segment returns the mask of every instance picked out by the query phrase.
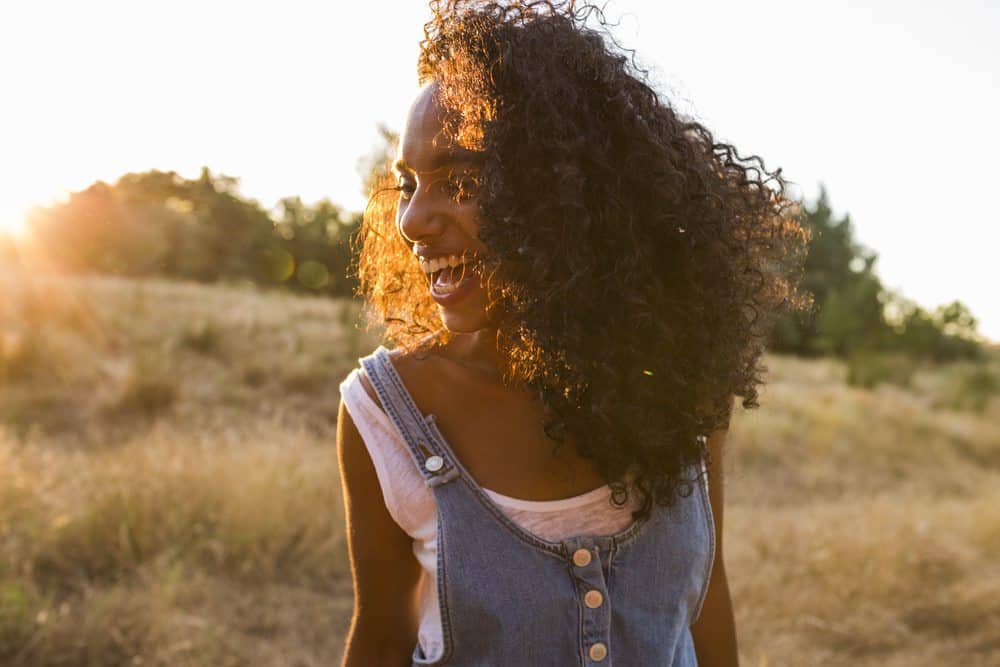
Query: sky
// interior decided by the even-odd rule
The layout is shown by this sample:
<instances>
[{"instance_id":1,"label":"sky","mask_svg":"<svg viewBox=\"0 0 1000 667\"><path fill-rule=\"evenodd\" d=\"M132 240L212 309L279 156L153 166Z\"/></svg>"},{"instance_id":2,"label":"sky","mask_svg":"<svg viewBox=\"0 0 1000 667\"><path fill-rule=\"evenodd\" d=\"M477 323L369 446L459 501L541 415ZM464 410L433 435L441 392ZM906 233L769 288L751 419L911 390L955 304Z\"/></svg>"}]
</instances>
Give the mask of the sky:
<instances>
[{"instance_id":1,"label":"sky","mask_svg":"<svg viewBox=\"0 0 1000 667\"><path fill-rule=\"evenodd\" d=\"M858 240L879 254L876 268L885 285L929 308L960 298L980 320L980 332L1000 342L999 268L1000 208L993 203L1000 139L1000 5L992 0L831 2L706 0L610 0L606 9L619 42L636 51L657 89L681 112L698 120L743 153L761 155L770 169L780 166L797 194L811 201L824 183L836 214L850 214ZM97 180L113 181L129 171L172 170L193 178L203 166L240 179L242 192L269 207L283 196L300 195L307 203L326 197L354 211L364 206L357 163L378 144L377 123L399 129L416 88L415 63L427 9L422 0L249 2L173 0L169 2L34 0L0 6L0 226L14 227L32 205L49 203Z\"/></svg>"}]
</instances>

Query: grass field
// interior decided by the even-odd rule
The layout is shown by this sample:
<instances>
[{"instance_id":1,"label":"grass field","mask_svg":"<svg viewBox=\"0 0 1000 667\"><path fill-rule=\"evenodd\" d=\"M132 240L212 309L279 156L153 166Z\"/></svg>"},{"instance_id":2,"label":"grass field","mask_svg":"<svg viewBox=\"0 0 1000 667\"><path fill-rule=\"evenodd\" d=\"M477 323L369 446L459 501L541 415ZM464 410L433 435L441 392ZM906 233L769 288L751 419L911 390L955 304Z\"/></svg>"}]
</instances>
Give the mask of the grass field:
<instances>
[{"instance_id":1,"label":"grass field","mask_svg":"<svg viewBox=\"0 0 1000 667\"><path fill-rule=\"evenodd\" d=\"M93 278L19 279L7 274L0 286L0 665L336 665L351 607L334 440L338 382L378 341L357 327L357 304L231 287ZM987 370L963 366L918 370L907 387L849 388L841 363L773 357L760 411L737 411L729 440L726 524L727 561L744 665L1000 665L1000 400L990 388L965 402L968 377L1000 376L997 360Z\"/></svg>"}]
</instances>

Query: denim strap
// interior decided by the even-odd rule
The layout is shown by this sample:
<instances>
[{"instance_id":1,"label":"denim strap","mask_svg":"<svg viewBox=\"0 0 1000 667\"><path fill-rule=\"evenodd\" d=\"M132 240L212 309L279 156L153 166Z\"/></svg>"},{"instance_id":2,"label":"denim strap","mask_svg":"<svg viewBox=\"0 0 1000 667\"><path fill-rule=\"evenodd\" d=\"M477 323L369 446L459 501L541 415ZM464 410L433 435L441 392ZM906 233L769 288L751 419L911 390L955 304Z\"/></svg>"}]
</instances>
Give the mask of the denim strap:
<instances>
[{"instance_id":1,"label":"denim strap","mask_svg":"<svg viewBox=\"0 0 1000 667\"><path fill-rule=\"evenodd\" d=\"M417 467L428 486L434 487L456 478L459 474L443 447L437 442L428 422L434 419L433 415L422 416L393 364L386 348L379 346L371 355L359 359L384 409L409 449Z\"/></svg>"}]
</instances>

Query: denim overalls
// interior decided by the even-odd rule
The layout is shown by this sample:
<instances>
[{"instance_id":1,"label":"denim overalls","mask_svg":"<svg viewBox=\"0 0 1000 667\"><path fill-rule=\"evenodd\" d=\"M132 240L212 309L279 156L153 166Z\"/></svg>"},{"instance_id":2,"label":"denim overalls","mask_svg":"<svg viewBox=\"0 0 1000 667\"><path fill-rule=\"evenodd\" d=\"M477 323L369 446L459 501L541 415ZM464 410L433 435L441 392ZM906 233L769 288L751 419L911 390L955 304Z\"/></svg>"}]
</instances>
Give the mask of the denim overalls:
<instances>
[{"instance_id":1,"label":"denim overalls","mask_svg":"<svg viewBox=\"0 0 1000 667\"><path fill-rule=\"evenodd\" d=\"M386 412L404 439L427 485L433 489L437 507L437 580L444 650L440 660L429 661L417 643L412 656L412 665L552 667L640 667L693 666L697 664L690 626L696 619L704 599L714 557L714 525L704 481L695 483L693 492L666 508L656 505L648 517L611 536L579 535L555 543L538 538L512 522L465 470L443 438L432 415L422 416L404 385L383 346L360 360Z\"/></svg>"}]
</instances>

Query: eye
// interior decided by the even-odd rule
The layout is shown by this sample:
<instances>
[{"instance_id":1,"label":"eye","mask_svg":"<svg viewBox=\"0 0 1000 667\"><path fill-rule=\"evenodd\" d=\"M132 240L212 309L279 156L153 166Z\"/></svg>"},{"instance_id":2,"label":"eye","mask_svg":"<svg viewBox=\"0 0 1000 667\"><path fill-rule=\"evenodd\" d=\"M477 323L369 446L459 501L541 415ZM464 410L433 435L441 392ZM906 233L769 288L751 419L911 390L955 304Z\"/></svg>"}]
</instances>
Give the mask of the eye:
<instances>
[{"instance_id":1,"label":"eye","mask_svg":"<svg viewBox=\"0 0 1000 667\"><path fill-rule=\"evenodd\" d=\"M401 176L397 182L396 190L400 192L400 200L405 201L411 199L416 187L414 183Z\"/></svg>"}]
</instances>

